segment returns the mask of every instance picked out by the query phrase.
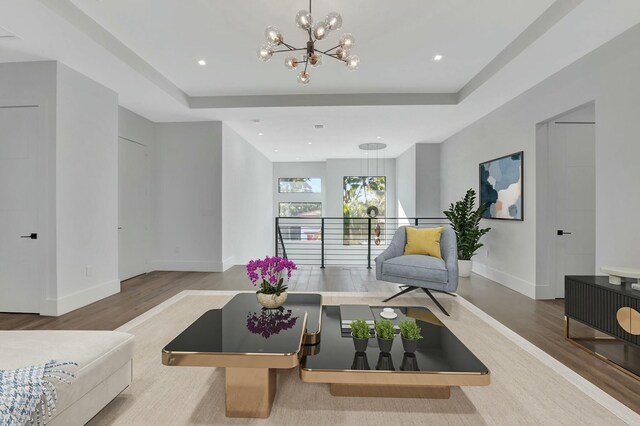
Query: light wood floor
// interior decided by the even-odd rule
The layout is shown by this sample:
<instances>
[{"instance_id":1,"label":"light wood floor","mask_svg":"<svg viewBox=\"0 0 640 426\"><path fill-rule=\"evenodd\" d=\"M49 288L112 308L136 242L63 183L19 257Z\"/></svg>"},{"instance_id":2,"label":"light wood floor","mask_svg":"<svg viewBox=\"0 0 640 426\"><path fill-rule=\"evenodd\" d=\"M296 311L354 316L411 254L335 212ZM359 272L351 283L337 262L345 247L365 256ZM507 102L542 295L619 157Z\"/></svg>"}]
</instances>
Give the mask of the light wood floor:
<instances>
[{"instance_id":1,"label":"light wood floor","mask_svg":"<svg viewBox=\"0 0 640 426\"><path fill-rule=\"evenodd\" d=\"M564 301L536 301L474 274L471 279L461 279L457 293L499 321L640 414L640 382L582 350L566 340L563 333ZM89 329L112 330L186 289L197 290L244 290L252 288L245 275L243 267L235 267L224 273L155 272L131 279L123 283L121 293L59 317L43 317L35 315L11 314L0 314L0 330L23 329ZM303 268L295 275L290 285L293 290L302 291L397 292L397 285L376 281L374 272L366 269L354 268ZM577 327L576 332L584 331Z\"/></svg>"}]
</instances>

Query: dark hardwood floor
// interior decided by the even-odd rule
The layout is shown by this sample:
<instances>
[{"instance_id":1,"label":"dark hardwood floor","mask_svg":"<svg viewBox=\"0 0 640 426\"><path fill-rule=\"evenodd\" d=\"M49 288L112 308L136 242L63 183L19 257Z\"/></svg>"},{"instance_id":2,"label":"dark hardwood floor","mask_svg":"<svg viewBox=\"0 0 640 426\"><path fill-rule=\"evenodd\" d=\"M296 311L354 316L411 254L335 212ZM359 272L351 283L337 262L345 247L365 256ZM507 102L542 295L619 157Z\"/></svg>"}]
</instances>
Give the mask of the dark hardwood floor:
<instances>
[{"instance_id":1,"label":"dark hardwood floor","mask_svg":"<svg viewBox=\"0 0 640 426\"><path fill-rule=\"evenodd\" d=\"M564 338L564 308L562 300L536 301L474 274L471 279L461 279L458 293L500 322L584 377L635 411L640 413L640 382L579 348ZM112 330L127 322L184 290L242 290L251 289L242 267L235 267L223 273L165 272L153 272L124 282L120 293L59 317L44 317L36 315L10 314L0 314L0 330L31 329L89 329ZM292 289L301 291L396 292L397 285L375 281L375 272L361 268L303 268L295 275L291 284ZM587 328L576 325L574 333L589 333Z\"/></svg>"}]
</instances>

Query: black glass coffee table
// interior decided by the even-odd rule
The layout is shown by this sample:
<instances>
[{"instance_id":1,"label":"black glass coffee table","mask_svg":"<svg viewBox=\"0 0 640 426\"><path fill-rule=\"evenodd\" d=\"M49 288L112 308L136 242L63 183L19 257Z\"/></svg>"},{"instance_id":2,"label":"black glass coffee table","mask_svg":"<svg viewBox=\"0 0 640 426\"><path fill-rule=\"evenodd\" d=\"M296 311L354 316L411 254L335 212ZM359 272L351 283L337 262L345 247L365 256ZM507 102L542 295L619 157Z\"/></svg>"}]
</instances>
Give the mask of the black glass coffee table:
<instances>
[{"instance_id":1,"label":"black glass coffee table","mask_svg":"<svg viewBox=\"0 0 640 426\"><path fill-rule=\"evenodd\" d=\"M276 369L294 368L298 366L302 346L305 341L312 343L318 341L320 329L322 298L319 294L289 294L285 307L277 310L262 310L254 293L237 294L223 308L208 311L162 349L162 363L168 366L192 366L225 367L226 414L230 417L268 417L277 390Z\"/></svg>"},{"instance_id":2,"label":"black glass coffee table","mask_svg":"<svg viewBox=\"0 0 640 426\"><path fill-rule=\"evenodd\" d=\"M162 363L168 366L201 366L225 368L225 393L226 415L230 417L268 417L276 394L276 369L288 369L300 366L300 377L304 382L331 383L331 393L336 396L366 396L428 398L449 398L451 386L484 386L490 383L490 371L428 309L419 307L398 308L405 316L415 318L422 331L423 339L419 341L415 354L405 354L398 336L390 353L381 353L374 338L370 339L367 351L362 353L355 352L351 336L342 334L339 306L322 306L322 297L318 294L290 294L283 308L276 310L262 309L252 292L235 295L223 308L207 311L162 350Z\"/></svg>"},{"instance_id":3,"label":"black glass coffee table","mask_svg":"<svg viewBox=\"0 0 640 426\"><path fill-rule=\"evenodd\" d=\"M363 396L429 398L449 398L451 386L484 386L490 384L490 373L487 367L428 309L419 307L394 308L410 318L414 318L421 329L422 339L418 341L418 349L412 354L404 352L400 336L396 337L391 352L387 354L380 351L375 338L371 338L366 352L356 353L351 336L341 331L339 306L325 306L322 321L322 337L317 354L303 358L300 369L301 379L306 382L331 383L331 394L337 396Z\"/></svg>"}]
</instances>

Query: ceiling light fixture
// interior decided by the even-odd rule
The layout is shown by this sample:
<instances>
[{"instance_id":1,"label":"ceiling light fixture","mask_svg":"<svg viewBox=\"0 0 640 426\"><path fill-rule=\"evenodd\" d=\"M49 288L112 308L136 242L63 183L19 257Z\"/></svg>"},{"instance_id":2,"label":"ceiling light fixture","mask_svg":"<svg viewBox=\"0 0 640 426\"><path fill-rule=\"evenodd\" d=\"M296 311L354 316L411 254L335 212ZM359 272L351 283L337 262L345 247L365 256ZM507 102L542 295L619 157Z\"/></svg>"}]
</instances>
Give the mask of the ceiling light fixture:
<instances>
[{"instance_id":1,"label":"ceiling light fixture","mask_svg":"<svg viewBox=\"0 0 640 426\"><path fill-rule=\"evenodd\" d=\"M206 60L202 59L198 60L197 63L201 66L206 66L207 64Z\"/></svg>"},{"instance_id":2,"label":"ceiling light fixture","mask_svg":"<svg viewBox=\"0 0 640 426\"><path fill-rule=\"evenodd\" d=\"M308 142L308 145L312 145L312 142Z\"/></svg>"},{"instance_id":3,"label":"ceiling light fixture","mask_svg":"<svg viewBox=\"0 0 640 426\"><path fill-rule=\"evenodd\" d=\"M382 137L381 136L377 136L376 139L382 139Z\"/></svg>"},{"instance_id":4,"label":"ceiling light fixture","mask_svg":"<svg viewBox=\"0 0 640 426\"><path fill-rule=\"evenodd\" d=\"M372 142L370 143L364 143L359 145L358 147L364 155L361 158L361 176L385 176L385 151L388 145L378 142Z\"/></svg>"},{"instance_id":5,"label":"ceiling light fixture","mask_svg":"<svg viewBox=\"0 0 640 426\"><path fill-rule=\"evenodd\" d=\"M443 56L439 54L438 54L433 57L434 62L435 61L439 61L443 59Z\"/></svg>"},{"instance_id":6,"label":"ceiling light fixture","mask_svg":"<svg viewBox=\"0 0 640 426\"><path fill-rule=\"evenodd\" d=\"M268 26L265 31L266 43L258 51L258 58L265 62L271 59L274 53L287 52L293 54L285 58L284 64L287 69L296 70L304 64L304 68L297 76L298 82L305 85L311 81L311 77L307 70L309 65L315 68L322 64L322 57L326 56L344 62L348 70L355 71L359 66L359 57L350 53L355 44L355 39L350 33L346 33L341 36L337 45L327 50L316 49L316 42L323 40L333 31L339 30L342 25L342 16L336 12L331 12L322 20L314 24L313 18L311 14L311 0L309 0L309 10L302 10L297 13L295 20L297 26L308 34L308 40L305 47L296 48L285 42L282 34L276 26ZM306 53L300 58L296 57L295 53L301 51Z\"/></svg>"},{"instance_id":7,"label":"ceiling light fixture","mask_svg":"<svg viewBox=\"0 0 640 426\"><path fill-rule=\"evenodd\" d=\"M260 132L259 131L258 136L263 136L263 134L264 133Z\"/></svg>"}]
</instances>

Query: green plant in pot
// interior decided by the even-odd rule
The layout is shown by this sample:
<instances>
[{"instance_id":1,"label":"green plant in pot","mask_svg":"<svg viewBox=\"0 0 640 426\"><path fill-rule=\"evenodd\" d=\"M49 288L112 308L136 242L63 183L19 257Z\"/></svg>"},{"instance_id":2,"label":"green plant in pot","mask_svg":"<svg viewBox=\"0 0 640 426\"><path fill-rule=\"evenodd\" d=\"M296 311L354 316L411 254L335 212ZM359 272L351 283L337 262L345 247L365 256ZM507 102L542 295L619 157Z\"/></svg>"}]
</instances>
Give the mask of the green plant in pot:
<instances>
[{"instance_id":1,"label":"green plant in pot","mask_svg":"<svg viewBox=\"0 0 640 426\"><path fill-rule=\"evenodd\" d=\"M368 345L368 341L370 337L370 329L368 325L365 320L361 319L356 319L351 322L351 334L353 339L354 345L356 352L364 352Z\"/></svg>"},{"instance_id":2,"label":"green plant in pot","mask_svg":"<svg viewBox=\"0 0 640 426\"><path fill-rule=\"evenodd\" d=\"M375 330L377 339L379 346L381 352L386 353L390 353L393 343L395 337L393 324L390 320L384 319L375 322Z\"/></svg>"},{"instance_id":3,"label":"green plant in pot","mask_svg":"<svg viewBox=\"0 0 640 426\"><path fill-rule=\"evenodd\" d=\"M407 319L399 322L399 324L404 351L408 353L412 353L416 352L418 340L423 338L421 334L421 329L414 320Z\"/></svg>"},{"instance_id":4,"label":"green plant in pot","mask_svg":"<svg viewBox=\"0 0 640 426\"><path fill-rule=\"evenodd\" d=\"M492 228L480 228L480 221L489 205L483 204L475 209L476 193L473 189L469 189L462 200L452 203L449 208L443 212L450 222L456 234L457 242L458 256L459 276L464 277L469 277L471 272L471 259L483 245L480 241L481 237L487 233Z\"/></svg>"}]
</instances>

